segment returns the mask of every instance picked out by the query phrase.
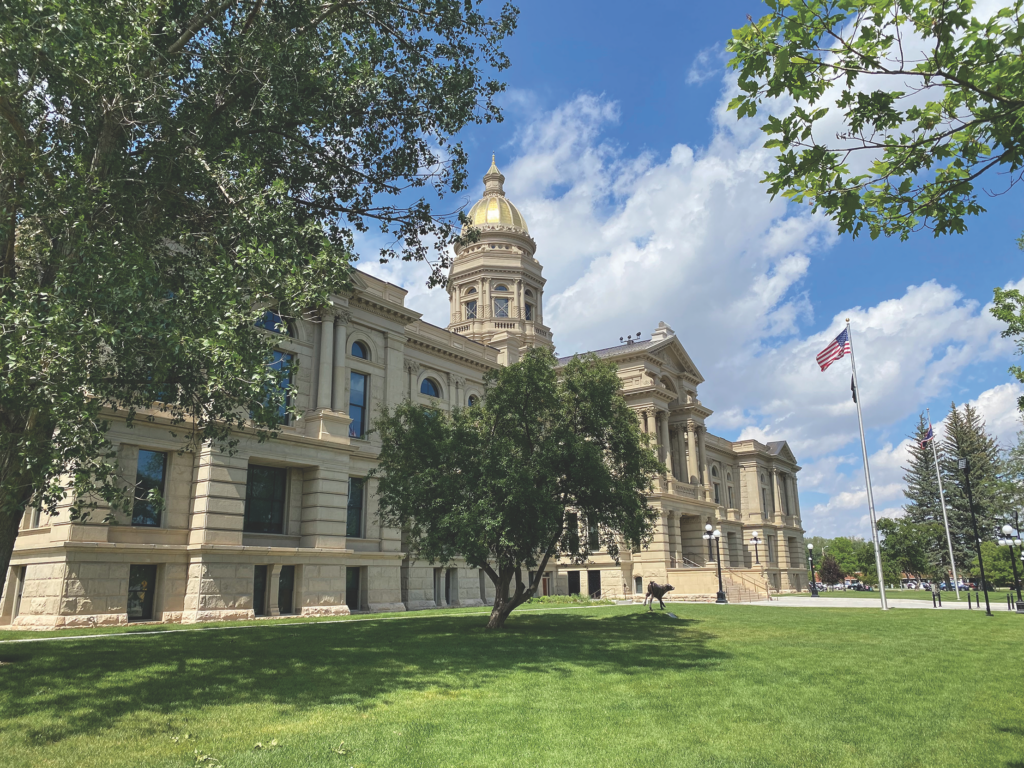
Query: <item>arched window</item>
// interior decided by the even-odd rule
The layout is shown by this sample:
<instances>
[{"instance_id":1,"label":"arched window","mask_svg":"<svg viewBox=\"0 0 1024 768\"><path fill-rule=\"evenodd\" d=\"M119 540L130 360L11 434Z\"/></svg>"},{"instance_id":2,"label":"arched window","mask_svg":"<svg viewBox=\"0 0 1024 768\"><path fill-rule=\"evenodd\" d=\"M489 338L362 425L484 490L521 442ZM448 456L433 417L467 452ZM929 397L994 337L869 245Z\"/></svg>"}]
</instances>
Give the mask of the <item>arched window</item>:
<instances>
[{"instance_id":1,"label":"arched window","mask_svg":"<svg viewBox=\"0 0 1024 768\"><path fill-rule=\"evenodd\" d=\"M350 354L353 357L369 360L370 358L369 351L366 345L359 341L352 342Z\"/></svg>"},{"instance_id":2,"label":"arched window","mask_svg":"<svg viewBox=\"0 0 1024 768\"><path fill-rule=\"evenodd\" d=\"M508 287L503 284L499 284L495 286L494 290L497 291L509 291Z\"/></svg>"},{"instance_id":3,"label":"arched window","mask_svg":"<svg viewBox=\"0 0 1024 768\"><path fill-rule=\"evenodd\" d=\"M475 395L470 395L468 398L468 406L473 407L479 404L479 398Z\"/></svg>"},{"instance_id":4,"label":"arched window","mask_svg":"<svg viewBox=\"0 0 1024 768\"><path fill-rule=\"evenodd\" d=\"M420 391L422 394L437 398L441 397L439 385L432 379L426 377L421 384Z\"/></svg>"},{"instance_id":5,"label":"arched window","mask_svg":"<svg viewBox=\"0 0 1024 768\"><path fill-rule=\"evenodd\" d=\"M716 466L712 465L711 469L711 473L713 477L718 477L718 471Z\"/></svg>"},{"instance_id":6,"label":"arched window","mask_svg":"<svg viewBox=\"0 0 1024 768\"><path fill-rule=\"evenodd\" d=\"M294 336L294 332L292 326L276 311L268 309L256 323L256 327L275 333L283 333L289 336Z\"/></svg>"},{"instance_id":7,"label":"arched window","mask_svg":"<svg viewBox=\"0 0 1024 768\"><path fill-rule=\"evenodd\" d=\"M475 287L471 287L467 289L466 294L468 295L477 293L477 289Z\"/></svg>"},{"instance_id":8,"label":"arched window","mask_svg":"<svg viewBox=\"0 0 1024 768\"><path fill-rule=\"evenodd\" d=\"M528 297L533 297L533 293L532 290L528 289L525 291L525 295Z\"/></svg>"}]
</instances>

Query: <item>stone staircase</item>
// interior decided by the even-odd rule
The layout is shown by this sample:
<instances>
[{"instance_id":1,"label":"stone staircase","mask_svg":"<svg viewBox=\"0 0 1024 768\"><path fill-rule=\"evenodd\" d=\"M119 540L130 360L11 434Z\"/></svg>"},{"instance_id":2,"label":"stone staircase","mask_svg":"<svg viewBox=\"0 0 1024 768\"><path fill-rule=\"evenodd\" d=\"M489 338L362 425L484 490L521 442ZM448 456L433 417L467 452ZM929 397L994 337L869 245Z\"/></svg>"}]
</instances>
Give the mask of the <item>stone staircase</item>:
<instances>
[{"instance_id":1,"label":"stone staircase","mask_svg":"<svg viewBox=\"0 0 1024 768\"><path fill-rule=\"evenodd\" d=\"M767 588L759 589L755 589L753 585L741 580L734 579L723 573L723 583L729 603L746 603L771 600Z\"/></svg>"}]
</instances>

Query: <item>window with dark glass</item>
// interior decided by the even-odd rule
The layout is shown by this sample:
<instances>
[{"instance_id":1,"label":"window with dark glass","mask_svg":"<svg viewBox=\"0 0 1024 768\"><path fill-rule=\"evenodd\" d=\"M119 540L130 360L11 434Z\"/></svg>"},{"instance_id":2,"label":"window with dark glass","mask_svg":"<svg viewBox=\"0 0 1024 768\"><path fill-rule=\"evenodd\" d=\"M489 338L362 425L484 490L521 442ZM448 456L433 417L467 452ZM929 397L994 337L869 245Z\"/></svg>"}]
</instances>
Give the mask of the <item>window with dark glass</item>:
<instances>
[{"instance_id":1,"label":"window with dark glass","mask_svg":"<svg viewBox=\"0 0 1024 768\"><path fill-rule=\"evenodd\" d=\"M356 538L363 538L363 516L365 492L365 478L349 478L347 513L346 536Z\"/></svg>"},{"instance_id":2,"label":"window with dark glass","mask_svg":"<svg viewBox=\"0 0 1024 768\"><path fill-rule=\"evenodd\" d=\"M253 610L255 616L263 616L268 615L267 607L268 577L269 566L265 565L255 565L254 571Z\"/></svg>"},{"instance_id":3,"label":"window with dark glass","mask_svg":"<svg viewBox=\"0 0 1024 768\"><path fill-rule=\"evenodd\" d=\"M533 306L530 304L525 304L525 319L529 321L533 321Z\"/></svg>"},{"instance_id":4,"label":"window with dark glass","mask_svg":"<svg viewBox=\"0 0 1024 768\"><path fill-rule=\"evenodd\" d=\"M293 358L291 354L285 353L274 349L269 366L273 371L284 371L288 372L280 381L280 387L285 393L284 401L278 408L278 418L281 424L288 425L290 420L287 408L291 404L290 382L290 370Z\"/></svg>"},{"instance_id":5,"label":"window with dark glass","mask_svg":"<svg viewBox=\"0 0 1024 768\"><path fill-rule=\"evenodd\" d=\"M355 341L351 346L351 356L354 357L368 360L370 357L368 347L363 343L359 341Z\"/></svg>"},{"instance_id":6,"label":"window with dark glass","mask_svg":"<svg viewBox=\"0 0 1024 768\"><path fill-rule=\"evenodd\" d=\"M346 567L346 604L350 610L358 610L361 608L360 603L360 568L356 567Z\"/></svg>"},{"instance_id":7,"label":"window with dark glass","mask_svg":"<svg viewBox=\"0 0 1024 768\"><path fill-rule=\"evenodd\" d=\"M465 312L466 319L475 319L477 316L477 302L474 300L466 302L466 314Z\"/></svg>"},{"instance_id":8,"label":"window with dark glass","mask_svg":"<svg viewBox=\"0 0 1024 768\"><path fill-rule=\"evenodd\" d=\"M131 621L149 621L153 619L153 614L157 565L130 565L128 586L127 619Z\"/></svg>"},{"instance_id":9,"label":"window with dark glass","mask_svg":"<svg viewBox=\"0 0 1024 768\"><path fill-rule=\"evenodd\" d=\"M281 568L279 579L279 587L278 606L280 614L285 615L294 613L293 599L295 576L295 565L286 565Z\"/></svg>"},{"instance_id":10,"label":"window with dark glass","mask_svg":"<svg viewBox=\"0 0 1024 768\"><path fill-rule=\"evenodd\" d=\"M600 544L598 527L594 525L588 525L588 547L592 550L597 550L600 548Z\"/></svg>"},{"instance_id":11,"label":"window with dark glass","mask_svg":"<svg viewBox=\"0 0 1024 768\"><path fill-rule=\"evenodd\" d=\"M495 286L495 290L498 291L507 291L509 290L507 286L503 284L499 284Z\"/></svg>"},{"instance_id":12,"label":"window with dark glass","mask_svg":"<svg viewBox=\"0 0 1024 768\"><path fill-rule=\"evenodd\" d=\"M147 450L139 450L132 519L132 526L160 526L164 500L167 458L167 453Z\"/></svg>"},{"instance_id":13,"label":"window with dark glass","mask_svg":"<svg viewBox=\"0 0 1024 768\"><path fill-rule=\"evenodd\" d=\"M287 470L283 468L254 465L250 465L248 470L243 531L248 532L282 534L284 530Z\"/></svg>"},{"instance_id":14,"label":"window with dark glass","mask_svg":"<svg viewBox=\"0 0 1024 768\"><path fill-rule=\"evenodd\" d=\"M468 406L472 407L476 406L479 402L479 398L475 395L470 395L468 399Z\"/></svg>"},{"instance_id":15,"label":"window with dark glass","mask_svg":"<svg viewBox=\"0 0 1024 768\"><path fill-rule=\"evenodd\" d=\"M577 513L567 513L566 524L569 542L568 543L570 552L574 553L578 551L579 547L579 526Z\"/></svg>"},{"instance_id":16,"label":"window with dark glass","mask_svg":"<svg viewBox=\"0 0 1024 768\"><path fill-rule=\"evenodd\" d=\"M431 397L440 398L440 388L434 380L427 378L421 383L420 392Z\"/></svg>"},{"instance_id":17,"label":"window with dark glass","mask_svg":"<svg viewBox=\"0 0 1024 768\"><path fill-rule=\"evenodd\" d=\"M496 298L494 301L494 317L505 318L509 317L509 307L510 299L506 298Z\"/></svg>"},{"instance_id":18,"label":"window with dark glass","mask_svg":"<svg viewBox=\"0 0 1024 768\"><path fill-rule=\"evenodd\" d=\"M265 330L275 333L287 334L289 337L294 335L292 327L280 314L273 310L267 310L256 324L256 326Z\"/></svg>"},{"instance_id":19,"label":"window with dark glass","mask_svg":"<svg viewBox=\"0 0 1024 768\"><path fill-rule=\"evenodd\" d=\"M477 293L477 289L475 287L471 287L466 290L467 295L475 294Z\"/></svg>"},{"instance_id":20,"label":"window with dark glass","mask_svg":"<svg viewBox=\"0 0 1024 768\"><path fill-rule=\"evenodd\" d=\"M349 416L352 420L350 427L350 437L361 438L365 437L366 431L366 411L368 387L368 376L357 372L350 372L350 391Z\"/></svg>"}]
</instances>

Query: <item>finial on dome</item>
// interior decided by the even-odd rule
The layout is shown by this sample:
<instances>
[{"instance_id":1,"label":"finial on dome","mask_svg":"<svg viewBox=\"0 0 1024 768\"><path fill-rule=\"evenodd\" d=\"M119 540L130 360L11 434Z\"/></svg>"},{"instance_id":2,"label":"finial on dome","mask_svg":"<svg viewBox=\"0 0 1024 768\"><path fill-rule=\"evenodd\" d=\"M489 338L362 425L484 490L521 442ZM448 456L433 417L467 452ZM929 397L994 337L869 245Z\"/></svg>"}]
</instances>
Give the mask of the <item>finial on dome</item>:
<instances>
[{"instance_id":1,"label":"finial on dome","mask_svg":"<svg viewBox=\"0 0 1024 768\"><path fill-rule=\"evenodd\" d=\"M503 183L505 178L496 166L495 155L496 154L492 153L492 162L489 169L483 178L485 185L485 196L492 195L504 196Z\"/></svg>"}]
</instances>

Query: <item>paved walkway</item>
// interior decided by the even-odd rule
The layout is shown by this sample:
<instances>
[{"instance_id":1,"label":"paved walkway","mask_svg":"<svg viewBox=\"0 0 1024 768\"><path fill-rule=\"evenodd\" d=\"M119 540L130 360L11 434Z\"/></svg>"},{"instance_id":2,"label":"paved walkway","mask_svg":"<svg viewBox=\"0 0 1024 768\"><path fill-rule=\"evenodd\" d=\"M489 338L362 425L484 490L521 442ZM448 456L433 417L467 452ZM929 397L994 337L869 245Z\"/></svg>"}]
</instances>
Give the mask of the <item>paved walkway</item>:
<instances>
[{"instance_id":1,"label":"paved walkway","mask_svg":"<svg viewBox=\"0 0 1024 768\"><path fill-rule=\"evenodd\" d=\"M784 597L767 602L755 602L748 605L784 607L880 608L880 601L879 597L865 598L836 598L820 597L816 598L809 597ZM889 598L888 603L890 608L899 608L939 610L932 606L931 600ZM942 610L968 610L968 604L966 598L958 602L955 598L943 601ZM998 601L991 601L990 605L993 611L1000 610L1006 612L1005 598ZM980 610L984 610L984 600Z\"/></svg>"}]
</instances>

